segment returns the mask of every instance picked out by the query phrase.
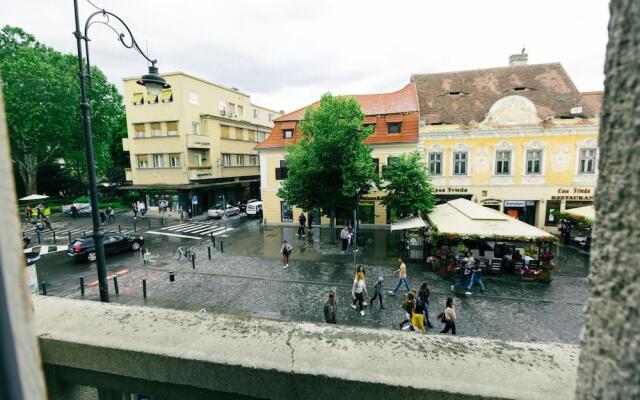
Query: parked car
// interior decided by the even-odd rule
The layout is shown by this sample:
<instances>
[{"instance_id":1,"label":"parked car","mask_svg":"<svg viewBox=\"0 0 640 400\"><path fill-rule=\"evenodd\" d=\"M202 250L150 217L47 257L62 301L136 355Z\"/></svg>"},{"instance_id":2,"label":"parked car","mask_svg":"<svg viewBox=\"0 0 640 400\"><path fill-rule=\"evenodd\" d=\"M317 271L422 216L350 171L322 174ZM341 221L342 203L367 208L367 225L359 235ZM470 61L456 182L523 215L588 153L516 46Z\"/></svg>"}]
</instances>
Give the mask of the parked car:
<instances>
[{"instance_id":1,"label":"parked car","mask_svg":"<svg viewBox=\"0 0 640 400\"><path fill-rule=\"evenodd\" d=\"M224 211L226 211L227 216L236 215L240 213L240 211L239 207L236 207L228 203L226 207L223 212L223 206L219 204L209 209L207 213L209 218L222 218Z\"/></svg>"},{"instance_id":2,"label":"parked car","mask_svg":"<svg viewBox=\"0 0 640 400\"><path fill-rule=\"evenodd\" d=\"M238 205L241 211L246 211L246 208L250 203L260 201L257 199L250 199L246 201L241 201Z\"/></svg>"},{"instance_id":3,"label":"parked car","mask_svg":"<svg viewBox=\"0 0 640 400\"><path fill-rule=\"evenodd\" d=\"M104 242L105 254L112 254L128 250L133 251L138 251L144 243L144 238L140 236L132 236L123 234L107 232L104 236ZM85 238L78 238L74 240L67 250L67 254L72 258L78 260L86 260L92 262L96 261L97 257L93 238L89 237Z\"/></svg>"},{"instance_id":4,"label":"parked car","mask_svg":"<svg viewBox=\"0 0 640 400\"><path fill-rule=\"evenodd\" d=\"M247 216L255 218L256 217L261 217L262 215L263 202L259 200L257 200L247 204L247 206L246 210Z\"/></svg>"}]
</instances>

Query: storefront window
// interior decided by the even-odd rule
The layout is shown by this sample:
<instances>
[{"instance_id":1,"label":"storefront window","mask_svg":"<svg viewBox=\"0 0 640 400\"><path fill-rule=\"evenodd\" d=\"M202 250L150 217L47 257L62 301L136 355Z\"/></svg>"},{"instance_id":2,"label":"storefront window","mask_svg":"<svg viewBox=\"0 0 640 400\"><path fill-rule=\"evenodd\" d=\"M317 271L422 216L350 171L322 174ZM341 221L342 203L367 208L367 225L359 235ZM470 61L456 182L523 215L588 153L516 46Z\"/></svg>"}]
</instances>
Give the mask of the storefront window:
<instances>
[{"instance_id":1,"label":"storefront window","mask_svg":"<svg viewBox=\"0 0 640 400\"><path fill-rule=\"evenodd\" d=\"M289 204L283 201L281 201L281 222L292 222L293 220L293 207L289 205Z\"/></svg>"}]
</instances>

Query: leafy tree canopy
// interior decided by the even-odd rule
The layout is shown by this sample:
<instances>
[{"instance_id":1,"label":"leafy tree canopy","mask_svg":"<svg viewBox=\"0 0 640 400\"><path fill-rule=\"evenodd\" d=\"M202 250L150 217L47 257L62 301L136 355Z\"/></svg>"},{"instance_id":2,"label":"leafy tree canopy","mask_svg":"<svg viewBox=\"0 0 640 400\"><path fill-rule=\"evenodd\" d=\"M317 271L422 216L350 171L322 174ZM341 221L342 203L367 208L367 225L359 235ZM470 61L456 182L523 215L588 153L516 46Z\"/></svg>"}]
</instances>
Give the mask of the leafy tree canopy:
<instances>
[{"instance_id":1,"label":"leafy tree canopy","mask_svg":"<svg viewBox=\"0 0 640 400\"><path fill-rule=\"evenodd\" d=\"M418 152L413 152L393 158L393 161L384 167L382 176L385 183L383 187L387 192L387 196L381 201L384 205L394 210L395 214L398 218L403 218L420 214L425 216L433 209L435 202L428 174L424 165Z\"/></svg>"}]
</instances>

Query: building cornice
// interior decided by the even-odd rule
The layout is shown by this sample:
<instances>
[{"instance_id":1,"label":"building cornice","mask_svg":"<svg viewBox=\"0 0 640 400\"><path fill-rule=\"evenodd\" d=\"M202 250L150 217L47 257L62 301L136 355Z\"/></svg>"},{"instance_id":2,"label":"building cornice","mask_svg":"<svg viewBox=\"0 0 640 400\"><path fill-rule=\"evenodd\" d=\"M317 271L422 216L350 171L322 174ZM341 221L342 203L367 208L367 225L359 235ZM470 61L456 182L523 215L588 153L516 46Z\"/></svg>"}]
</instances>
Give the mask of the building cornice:
<instances>
[{"instance_id":1,"label":"building cornice","mask_svg":"<svg viewBox=\"0 0 640 400\"><path fill-rule=\"evenodd\" d=\"M200 118L212 119L215 120L243 125L250 127L256 127L263 128L270 131L272 127L264 125L257 123L253 123L243 120L232 119L205 113L201 113Z\"/></svg>"},{"instance_id":2,"label":"building cornice","mask_svg":"<svg viewBox=\"0 0 640 400\"><path fill-rule=\"evenodd\" d=\"M573 125L571 126L558 126L550 128L536 127L523 127L484 129L459 129L443 130L419 133L419 137L424 140L472 138L511 137L546 136L579 135L598 134L598 125L581 126Z\"/></svg>"}]
</instances>

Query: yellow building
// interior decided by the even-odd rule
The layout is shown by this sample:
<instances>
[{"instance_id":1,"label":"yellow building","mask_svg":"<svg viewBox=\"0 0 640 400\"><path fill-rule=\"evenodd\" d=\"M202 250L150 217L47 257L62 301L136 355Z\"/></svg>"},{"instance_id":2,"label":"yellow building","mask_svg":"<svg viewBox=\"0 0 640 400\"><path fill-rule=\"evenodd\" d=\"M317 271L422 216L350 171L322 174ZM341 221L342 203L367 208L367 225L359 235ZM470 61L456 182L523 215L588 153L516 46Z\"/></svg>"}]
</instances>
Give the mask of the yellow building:
<instances>
[{"instance_id":1,"label":"yellow building","mask_svg":"<svg viewBox=\"0 0 640 400\"><path fill-rule=\"evenodd\" d=\"M526 53L512 56L508 67L445 73L413 75L411 80L416 84L421 114L419 147L431 176L431 180L440 203L460 196L499 210L533 225L553 231L557 223L552 214L554 210L563 210L591 204L596 186L598 167L597 139L602 92L579 93L560 63L528 65Z\"/></svg>"},{"instance_id":2,"label":"yellow building","mask_svg":"<svg viewBox=\"0 0 640 400\"><path fill-rule=\"evenodd\" d=\"M124 98L126 110L128 137L123 140L123 147L130 155L131 168L126 171L126 179L132 182L131 189L140 190L149 207L157 207L161 199L168 201L175 210L179 207L192 208L195 214L201 213L225 196L226 201L236 202L259 196L259 159L254 148L256 144L264 141L280 113L252 104L249 96L235 88L229 88L180 72L162 74L171 88L163 90L158 97L148 95L134 78L124 78Z\"/></svg>"}]
</instances>

